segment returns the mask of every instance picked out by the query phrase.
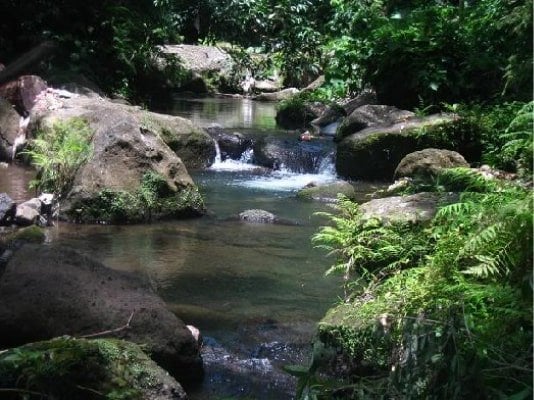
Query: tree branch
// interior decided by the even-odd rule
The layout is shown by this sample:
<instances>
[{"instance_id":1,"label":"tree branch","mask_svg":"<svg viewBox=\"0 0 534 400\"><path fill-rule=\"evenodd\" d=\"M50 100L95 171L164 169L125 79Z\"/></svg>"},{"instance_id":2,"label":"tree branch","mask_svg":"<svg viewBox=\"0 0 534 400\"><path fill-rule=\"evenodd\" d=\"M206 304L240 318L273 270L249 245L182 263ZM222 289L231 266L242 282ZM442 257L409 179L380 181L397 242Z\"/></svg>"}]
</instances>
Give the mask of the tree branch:
<instances>
[{"instance_id":1,"label":"tree branch","mask_svg":"<svg viewBox=\"0 0 534 400\"><path fill-rule=\"evenodd\" d=\"M79 336L79 338L89 338L107 335L120 332L120 331L128 329L131 327L130 324L132 320L135 313L135 309L130 315L126 324L120 327L113 329L99 332L85 335Z\"/></svg>"}]
</instances>

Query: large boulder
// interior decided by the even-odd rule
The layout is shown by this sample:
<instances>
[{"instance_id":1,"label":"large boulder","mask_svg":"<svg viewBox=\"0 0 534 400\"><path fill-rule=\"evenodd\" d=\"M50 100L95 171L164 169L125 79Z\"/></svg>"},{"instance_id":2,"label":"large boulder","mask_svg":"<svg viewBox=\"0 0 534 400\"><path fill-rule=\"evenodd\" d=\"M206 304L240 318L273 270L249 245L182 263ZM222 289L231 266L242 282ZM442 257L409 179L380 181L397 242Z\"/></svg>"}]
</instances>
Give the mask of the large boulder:
<instances>
[{"instance_id":1,"label":"large boulder","mask_svg":"<svg viewBox=\"0 0 534 400\"><path fill-rule=\"evenodd\" d=\"M475 161L480 158L480 139L471 127L463 125L461 120L457 116L448 114L438 114L425 117L411 119L391 125L382 125L370 127L348 136L338 143L336 163L336 169L339 175L348 178L364 180L381 180L388 181L392 179L395 170L402 158L410 153L427 148L440 148L458 151L471 161Z\"/></svg>"},{"instance_id":2,"label":"large boulder","mask_svg":"<svg viewBox=\"0 0 534 400\"><path fill-rule=\"evenodd\" d=\"M91 138L92 152L87 161L78 168L72 182L72 187L62 204L62 215L81 222L133 222L156 218L191 216L202 214L204 210L202 199L183 162L165 143L163 139L184 145L178 152L194 159L193 154L197 153L197 164L215 148L212 139L205 133L185 119L148 112L135 107L114 103L98 97L88 97L71 94L54 100L60 102L52 108L38 104L32 116L32 130L50 128L59 120L66 121L73 117L85 120L93 133ZM158 199L148 209L142 200L147 194L145 189L150 190L149 195Z\"/></svg>"},{"instance_id":3,"label":"large boulder","mask_svg":"<svg viewBox=\"0 0 534 400\"><path fill-rule=\"evenodd\" d=\"M47 89L47 83L41 78L34 75L24 75L15 80L5 83L0 86L0 97L7 99L10 103L14 105L20 115L24 115L30 112L37 100L36 99L41 92Z\"/></svg>"},{"instance_id":4,"label":"large boulder","mask_svg":"<svg viewBox=\"0 0 534 400\"><path fill-rule=\"evenodd\" d=\"M232 74L235 68L235 63L230 55L221 48L213 46L191 45L180 44L182 45L167 45L160 48L165 55L176 57L184 69L190 73L190 78L181 84L181 89L200 93L209 91L213 82L217 85L225 85L232 80Z\"/></svg>"},{"instance_id":5,"label":"large boulder","mask_svg":"<svg viewBox=\"0 0 534 400\"><path fill-rule=\"evenodd\" d=\"M5 99L0 97L0 160L11 160L13 156L13 146L20 130L20 115L15 110L12 104Z\"/></svg>"},{"instance_id":6,"label":"large boulder","mask_svg":"<svg viewBox=\"0 0 534 400\"><path fill-rule=\"evenodd\" d=\"M428 148L423 150L411 153L405 156L398 165L394 173L395 180L405 177L424 179L436 176L443 169L459 167L469 167L469 165L461 154L454 151L439 149Z\"/></svg>"},{"instance_id":7,"label":"large boulder","mask_svg":"<svg viewBox=\"0 0 534 400\"><path fill-rule=\"evenodd\" d=\"M70 249L57 246L25 245L9 260L0 279L0 347L5 348L64 335L84 336L96 334L100 336L119 338L146 346L147 351L156 362L180 380L194 379L201 375L202 367L198 344L185 324L167 309L163 300L153 293L148 285L131 275L113 270Z\"/></svg>"},{"instance_id":8,"label":"large boulder","mask_svg":"<svg viewBox=\"0 0 534 400\"><path fill-rule=\"evenodd\" d=\"M326 107L325 105L319 102L308 102L297 98L295 99L291 99L279 105L275 119L278 125L287 129L294 129L301 128L309 124L316 119L325 111Z\"/></svg>"},{"instance_id":9,"label":"large boulder","mask_svg":"<svg viewBox=\"0 0 534 400\"><path fill-rule=\"evenodd\" d=\"M133 398L141 400L176 400L187 399L187 396L180 384L146 355L138 345L124 341L112 339L95 339L91 340L64 337L46 341L28 344L0 353L0 389L20 389L21 393L30 388L44 397L61 400L99 398Z\"/></svg>"},{"instance_id":10,"label":"large boulder","mask_svg":"<svg viewBox=\"0 0 534 400\"><path fill-rule=\"evenodd\" d=\"M399 122L403 122L415 116L413 112L402 110L392 106L382 105L364 105L355 109L352 113L347 116L339 126L337 130L335 139L338 141L349 135L371 126L380 125L391 125Z\"/></svg>"},{"instance_id":11,"label":"large boulder","mask_svg":"<svg viewBox=\"0 0 534 400\"><path fill-rule=\"evenodd\" d=\"M347 100L341 103L341 105L344 109L345 115L349 115L356 109L362 106L367 105L373 105L378 104L377 100L377 96L375 92L371 90L365 90L359 94L355 97Z\"/></svg>"}]
</instances>

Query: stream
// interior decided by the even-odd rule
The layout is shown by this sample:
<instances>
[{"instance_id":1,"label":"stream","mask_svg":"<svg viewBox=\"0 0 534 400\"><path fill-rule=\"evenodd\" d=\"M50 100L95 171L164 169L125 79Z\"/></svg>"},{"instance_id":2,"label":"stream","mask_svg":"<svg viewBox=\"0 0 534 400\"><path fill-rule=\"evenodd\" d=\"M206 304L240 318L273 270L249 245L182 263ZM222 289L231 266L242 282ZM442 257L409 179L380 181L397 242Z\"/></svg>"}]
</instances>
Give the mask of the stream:
<instances>
[{"instance_id":1,"label":"stream","mask_svg":"<svg viewBox=\"0 0 534 400\"><path fill-rule=\"evenodd\" d=\"M271 135L296 147L301 146L319 157L311 170L282 167L280 171L259 170L250 163L250 152L244 154L241 160L218 160L210 169L190 173L205 198L208 215L197 219L162 222L145 225L111 226L58 224L47 231L47 240L68 245L118 270L132 271L146 278L168 305L185 323L197 326L204 337L203 356L206 374L202 384L187 389L191 400L220 399L290 399L294 397L296 381L280 369L286 364L307 364L316 324L340 294L340 280L334 277L324 278L324 272L332 261L310 243L310 238L326 220L313 214L331 209L327 204L298 201L294 192L311 182L327 182L335 180L331 150L333 146L329 138L313 144L299 144L296 140L299 134L278 129L274 123L275 109L273 104L232 98L176 99L170 106L160 111L189 118L202 127L216 123L231 131L237 131L250 138ZM32 174L20 166L12 166L0 172L0 191L6 191L17 201L33 197L24 186ZM245 224L233 218L241 211L254 208L264 209L291 223L287 224ZM370 189L362 187L362 195Z\"/></svg>"}]
</instances>

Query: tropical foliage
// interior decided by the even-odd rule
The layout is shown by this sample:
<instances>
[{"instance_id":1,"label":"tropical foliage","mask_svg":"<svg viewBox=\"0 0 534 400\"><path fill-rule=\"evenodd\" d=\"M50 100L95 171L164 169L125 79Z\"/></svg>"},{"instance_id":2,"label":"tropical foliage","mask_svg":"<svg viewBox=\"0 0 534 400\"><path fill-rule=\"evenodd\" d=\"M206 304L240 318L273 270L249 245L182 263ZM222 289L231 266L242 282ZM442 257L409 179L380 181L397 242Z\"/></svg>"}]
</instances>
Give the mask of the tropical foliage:
<instances>
[{"instance_id":1,"label":"tropical foliage","mask_svg":"<svg viewBox=\"0 0 534 400\"><path fill-rule=\"evenodd\" d=\"M85 120L78 118L72 118L67 120L57 121L49 128L43 129L31 143L30 148L24 152L29 156L32 163L38 170L38 177L31 184L42 191L51 192L59 196L65 195L69 189L77 169L90 157L92 150L91 143L92 131Z\"/></svg>"},{"instance_id":2,"label":"tropical foliage","mask_svg":"<svg viewBox=\"0 0 534 400\"><path fill-rule=\"evenodd\" d=\"M529 398L532 394L532 233L533 225L532 192L524 187L497 182L465 169L447 171L440 179L442 190L458 189L461 182L463 193L458 203L443 206L429 226L409 226L397 223L387 225L363 218L358 206L342 198L339 203L340 215L329 215L333 225L320 229L313 240L336 256L336 262L327 273L342 272L348 290L342 306L346 328L322 328L322 336L332 344L344 348L349 362L366 365L368 373L353 373L328 383L315 378L313 390L308 386L308 398L325 398L342 393L344 398L357 398L376 395L411 399L426 398L464 398L469 396L491 398Z\"/></svg>"}]
</instances>

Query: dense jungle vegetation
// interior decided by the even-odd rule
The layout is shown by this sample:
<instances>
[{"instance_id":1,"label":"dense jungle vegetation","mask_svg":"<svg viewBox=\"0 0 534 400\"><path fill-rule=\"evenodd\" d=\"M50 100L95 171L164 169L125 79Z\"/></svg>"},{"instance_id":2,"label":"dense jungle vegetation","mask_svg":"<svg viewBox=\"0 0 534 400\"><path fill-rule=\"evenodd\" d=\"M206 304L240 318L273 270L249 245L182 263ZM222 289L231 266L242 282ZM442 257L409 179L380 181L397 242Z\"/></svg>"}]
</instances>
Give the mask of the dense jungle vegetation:
<instances>
[{"instance_id":1,"label":"dense jungle vegetation","mask_svg":"<svg viewBox=\"0 0 534 400\"><path fill-rule=\"evenodd\" d=\"M306 98L333 102L371 88L376 91L379 102L425 113L450 110L479 125L484 163L519 175L515 182L490 181L469 170L448 170L432 180L407 189L461 193L458 202L443 207L428 226L388 225L363 219L357 206L344 198L339 201L340 212L329 216L331 226L319 230L313 241L335 255L337 261L328 272L344 275L346 296L338 307L346 307L359 329L337 331L337 342L350 356L376 365L372 372L356 370L337 378L320 374L316 363L291 371L300 378L299 394L302 398L487 399L523 399L532 398L532 164L533 160L532 45L532 1L523 0L236 0L222 1L154 0L37 1L4 0L1 5L0 36L0 61L6 64L45 39L54 42L57 50L44 68L69 73L81 73L107 91L134 98L153 84L184 73L177 63L162 71L157 68L158 44L177 43L230 44L234 58L260 77L279 70L287 86L303 87L322 74L327 81ZM252 62L254 54L267 54L261 63ZM376 324L378 316L386 316L383 325Z\"/></svg>"}]
</instances>

